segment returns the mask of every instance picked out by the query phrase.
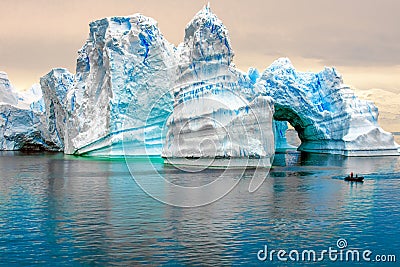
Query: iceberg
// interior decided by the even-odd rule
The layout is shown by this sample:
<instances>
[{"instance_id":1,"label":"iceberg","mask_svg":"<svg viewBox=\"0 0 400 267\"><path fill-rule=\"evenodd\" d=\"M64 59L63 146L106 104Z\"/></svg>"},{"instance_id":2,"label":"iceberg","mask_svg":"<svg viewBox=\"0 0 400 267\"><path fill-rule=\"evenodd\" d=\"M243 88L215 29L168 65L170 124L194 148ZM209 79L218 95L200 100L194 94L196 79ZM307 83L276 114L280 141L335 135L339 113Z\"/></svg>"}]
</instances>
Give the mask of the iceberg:
<instances>
[{"instance_id":1,"label":"iceberg","mask_svg":"<svg viewBox=\"0 0 400 267\"><path fill-rule=\"evenodd\" d=\"M66 106L67 94L69 90L73 85L74 77L68 70L62 68L58 68L52 70L40 79L40 84L43 95L43 99L45 107L45 116L46 122L43 126L47 127L46 128L45 132L47 140L56 145L59 151L64 151L64 139L66 120ZM35 104L33 104L31 108L35 108ZM38 105L38 106L40 110L40 105Z\"/></svg>"},{"instance_id":2,"label":"iceberg","mask_svg":"<svg viewBox=\"0 0 400 267\"><path fill-rule=\"evenodd\" d=\"M30 105L35 101L39 101L41 97L41 92L38 91L37 85L34 86L25 94L16 91L11 84L6 73L0 71L0 150L51 150L51 145L46 143L46 141L43 135L42 127L43 117L39 109L40 104L36 110L30 109Z\"/></svg>"},{"instance_id":3,"label":"iceberg","mask_svg":"<svg viewBox=\"0 0 400 267\"><path fill-rule=\"evenodd\" d=\"M0 99L2 99L2 103L0 103L0 150L34 150L63 151L63 132L65 124L65 107L64 102L66 97L66 93L73 82L73 76L66 69L55 69L45 76L41 78L41 85L35 84L25 92L19 92L14 90L5 73L1 73L0 86Z\"/></svg>"},{"instance_id":4,"label":"iceberg","mask_svg":"<svg viewBox=\"0 0 400 267\"><path fill-rule=\"evenodd\" d=\"M27 109L31 109L33 111L37 113L43 113L46 111L45 104L42 91L40 84L34 84L34 85L22 94L21 93L20 97L22 100L19 104L20 107L23 107Z\"/></svg>"},{"instance_id":5,"label":"iceberg","mask_svg":"<svg viewBox=\"0 0 400 267\"><path fill-rule=\"evenodd\" d=\"M40 84L33 84L28 90L21 92L18 93L19 99L18 106L22 108L29 109L30 109L38 113L44 113L45 111L45 103L44 103L42 90Z\"/></svg>"},{"instance_id":6,"label":"iceberg","mask_svg":"<svg viewBox=\"0 0 400 267\"><path fill-rule=\"evenodd\" d=\"M326 68L319 73L303 72L297 72L288 58L280 58L267 68L258 80L257 84L265 89L265 93L275 99L275 110L274 119L280 121L288 121L296 130L302 142L298 150L312 152L338 154L349 156L399 155L395 141L392 134L385 131L378 125L378 108L371 102L358 99L351 88L344 83L341 75L333 68Z\"/></svg>"},{"instance_id":7,"label":"iceberg","mask_svg":"<svg viewBox=\"0 0 400 267\"><path fill-rule=\"evenodd\" d=\"M16 90L12 85L8 77L7 73L0 71L0 104L8 104L20 107L20 108L29 109L31 104L37 105L37 111L41 111L44 112L44 105L39 107L42 102L42 97L43 97L41 88L39 84L35 84L31 86L28 90L21 92Z\"/></svg>"},{"instance_id":8,"label":"iceberg","mask_svg":"<svg viewBox=\"0 0 400 267\"><path fill-rule=\"evenodd\" d=\"M204 165L216 167L232 166L236 167L241 161L236 159L249 159L245 166L271 166L271 158L275 152L272 122L273 114L273 100L269 97L260 93L254 85L255 80L253 70L249 71L250 75L242 72L234 67L233 62L234 55L227 30L220 20L211 12L208 5L193 18L186 28L184 42L177 48L178 65L174 90L174 110L167 122L167 132L162 155L168 163L187 165Z\"/></svg>"},{"instance_id":9,"label":"iceberg","mask_svg":"<svg viewBox=\"0 0 400 267\"><path fill-rule=\"evenodd\" d=\"M40 115L28 109L23 109L13 105L5 103L1 103L0 106L0 150L49 150L52 148L47 145L42 135L41 126L42 123Z\"/></svg>"},{"instance_id":10,"label":"iceberg","mask_svg":"<svg viewBox=\"0 0 400 267\"><path fill-rule=\"evenodd\" d=\"M234 66L234 54L227 29L207 5L186 25L184 41L176 48L166 40L158 28L156 21L140 14L123 17L104 18L90 23L90 32L87 41L79 51L75 76L64 69L55 69L41 78L40 83L21 93L14 90L5 72L0 72L0 150L38 149L56 151L63 151L67 154L97 156L116 156L161 155L169 161L204 158L228 160L242 158L262 160L262 164L268 165L275 150L292 148L285 139L289 123L295 128L301 141L300 151L358 156L400 155L392 134L385 131L378 125L378 109L372 102L359 99L334 68L326 68L318 73L296 71L288 58L280 58L261 73L253 67L245 73Z\"/></svg>"},{"instance_id":11,"label":"iceberg","mask_svg":"<svg viewBox=\"0 0 400 267\"><path fill-rule=\"evenodd\" d=\"M13 105L17 105L18 103L18 96L14 89L13 88L9 80L7 73L3 72L0 72L0 103L7 103Z\"/></svg>"},{"instance_id":12,"label":"iceberg","mask_svg":"<svg viewBox=\"0 0 400 267\"><path fill-rule=\"evenodd\" d=\"M163 143L162 134L163 127L173 108L173 101L169 89L173 87L171 78L175 73L176 63L174 46L165 39L159 30L156 21L140 14L136 14L128 17L115 17L102 19L91 23L89 37L87 41L79 52L74 87L68 92L66 112L67 116L65 136L65 154L100 156L143 155L160 155Z\"/></svg>"}]
</instances>

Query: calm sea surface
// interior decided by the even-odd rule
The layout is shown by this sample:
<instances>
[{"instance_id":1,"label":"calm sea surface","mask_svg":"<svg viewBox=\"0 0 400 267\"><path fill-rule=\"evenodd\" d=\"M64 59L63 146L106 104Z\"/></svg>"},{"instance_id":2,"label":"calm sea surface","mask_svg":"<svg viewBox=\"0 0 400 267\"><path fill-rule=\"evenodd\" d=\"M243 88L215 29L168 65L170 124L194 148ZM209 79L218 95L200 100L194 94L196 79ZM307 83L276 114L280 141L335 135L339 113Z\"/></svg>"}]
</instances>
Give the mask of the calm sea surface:
<instances>
[{"instance_id":1,"label":"calm sea surface","mask_svg":"<svg viewBox=\"0 0 400 267\"><path fill-rule=\"evenodd\" d=\"M2 152L0 156L0 266L136 266L144 264L178 266L219 266L286 265L275 257L262 263L256 255L268 245L268 250L314 250L319 252L330 247L338 249L337 241L344 238L347 243L346 249L372 250L371 260L377 255L396 255L398 264L400 260L400 157L364 158L346 158L339 156L293 152L276 155L273 169L259 189L254 194L247 191L254 171L226 173L222 170L184 171L163 164L161 159L153 159L151 166L138 159L106 160L68 157L61 154L36 153L30 154ZM173 203L188 204L188 199L202 200L219 193L218 189L178 195L173 187L160 181L159 177L183 186L201 186L218 179L217 188L236 184L230 192L219 200L205 206L194 208L181 208L165 204L147 195L139 185L148 182L157 198ZM364 184L348 183L341 179L351 171L365 174ZM344 266L344 262L333 263L326 257L323 262L313 263L319 266L330 265ZM391 266L395 263L375 263L376 266ZM303 265L310 262L299 262ZM131 173L138 179L133 179Z\"/></svg>"}]
</instances>

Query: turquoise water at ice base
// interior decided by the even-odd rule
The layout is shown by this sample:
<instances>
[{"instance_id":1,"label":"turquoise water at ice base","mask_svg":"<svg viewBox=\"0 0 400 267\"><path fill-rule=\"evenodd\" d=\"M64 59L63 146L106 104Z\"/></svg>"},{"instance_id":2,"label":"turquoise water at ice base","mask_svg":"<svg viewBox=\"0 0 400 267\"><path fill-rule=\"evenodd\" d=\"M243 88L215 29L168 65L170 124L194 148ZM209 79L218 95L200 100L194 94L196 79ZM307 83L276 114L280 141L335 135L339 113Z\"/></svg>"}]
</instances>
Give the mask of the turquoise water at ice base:
<instances>
[{"instance_id":1,"label":"turquoise water at ice base","mask_svg":"<svg viewBox=\"0 0 400 267\"><path fill-rule=\"evenodd\" d=\"M234 175L223 179L239 179L237 184L225 197L211 204L196 208L180 208L164 204L145 194L132 177L124 160L111 160L68 157L62 154L40 153L21 153L1 152L0 157L0 266L136 266L140 265L199 266L259 266L286 265L274 256L273 260L259 261L257 254L267 245L269 250L310 250L321 251L330 247L338 249L337 244L338 239L345 239L348 249L369 250L373 252L371 259L378 255L396 255L400 259L400 159L396 157L364 158L347 158L339 156L290 152L276 155L274 166L266 180L255 193L249 193L248 188L252 175L252 170L246 171L241 179ZM170 181L186 185L201 185L218 178L224 170L206 170L190 173L163 164L162 159L153 159L153 165L159 174ZM139 160L131 159L129 164L136 168L135 174L151 182L155 173ZM363 184L345 182L341 179L351 171L362 173L366 179ZM161 182L159 192L165 199L173 200L180 197ZM320 262L300 262L300 264L344 266L345 262L333 261L326 258ZM370 262L378 266L392 266L396 263ZM195 198L208 197L196 194ZM348 262L350 266L357 262Z\"/></svg>"}]
</instances>

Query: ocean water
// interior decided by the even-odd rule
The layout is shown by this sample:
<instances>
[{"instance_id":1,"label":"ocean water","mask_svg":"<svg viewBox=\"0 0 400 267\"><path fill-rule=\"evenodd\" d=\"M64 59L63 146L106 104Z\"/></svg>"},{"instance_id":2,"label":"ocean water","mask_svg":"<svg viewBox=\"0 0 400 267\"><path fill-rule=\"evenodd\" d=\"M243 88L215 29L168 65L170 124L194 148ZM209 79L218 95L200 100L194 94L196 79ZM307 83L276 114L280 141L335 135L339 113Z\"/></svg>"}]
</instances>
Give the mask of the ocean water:
<instances>
[{"instance_id":1,"label":"ocean water","mask_svg":"<svg viewBox=\"0 0 400 267\"><path fill-rule=\"evenodd\" d=\"M368 259L375 260L377 256L396 256L397 265L400 259L400 157L362 158L346 158L340 156L291 152L275 155L274 167L269 173L265 172L266 179L256 192L250 193L248 189L255 170L227 172L223 170L181 170L163 164L162 159L153 158L150 164L142 159L116 159L112 160L69 157L62 154L0 152L0 266L132 266L148 265L183 266L282 266L287 264L274 256L263 261L258 260L258 254L263 257L266 246L268 255L273 250L298 251L313 250L317 253L329 248L340 250L351 249L361 251L370 250L372 254ZM326 257L317 262L288 259L290 264L325 266L361 265L366 262L331 260ZM190 208L175 207L161 202L188 204L195 198L195 203L221 193L226 188L226 194L218 200L200 207ZM183 186L203 186L217 180L215 188L178 195L171 183ZM365 183L351 183L343 181L343 177L352 171L365 175ZM394 262L375 262L368 263L377 266L396 266ZM143 191L150 188L153 198Z\"/></svg>"}]
</instances>

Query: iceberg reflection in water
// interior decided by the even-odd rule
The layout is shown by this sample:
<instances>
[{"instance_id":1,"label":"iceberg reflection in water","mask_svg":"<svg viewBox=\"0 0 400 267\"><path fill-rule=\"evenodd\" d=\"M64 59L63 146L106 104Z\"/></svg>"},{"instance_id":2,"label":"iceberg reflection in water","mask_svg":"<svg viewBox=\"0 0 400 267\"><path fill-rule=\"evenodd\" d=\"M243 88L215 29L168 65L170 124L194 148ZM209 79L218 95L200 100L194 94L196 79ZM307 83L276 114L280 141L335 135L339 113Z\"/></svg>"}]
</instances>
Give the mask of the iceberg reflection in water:
<instances>
[{"instance_id":1,"label":"iceberg reflection in water","mask_svg":"<svg viewBox=\"0 0 400 267\"><path fill-rule=\"evenodd\" d=\"M208 205L195 208L181 208L163 204L147 196L132 178L124 159L94 159L69 157L62 154L29 154L1 152L0 160L0 262L5 265L139 265L152 263L158 265L258 265L257 253L266 243L274 248L314 249L319 251L330 246L334 247L339 238L347 239L350 248L368 249L381 254L396 254L400 247L399 235L400 203L400 161L399 157L349 158L339 156L291 152L275 155L274 163L267 179L256 192L250 194L248 189L255 170L233 170L228 177L226 170L208 169L191 173L164 164L162 158L144 159L128 159L128 166L136 168L135 175L158 190L157 194L172 202L190 199L205 199L229 185L236 185L223 198ZM177 195L173 184L188 187L199 187L219 180L219 186L187 195ZM364 184L350 184L341 180L351 171L363 173L365 177ZM158 175L170 182L161 181Z\"/></svg>"},{"instance_id":2,"label":"iceberg reflection in water","mask_svg":"<svg viewBox=\"0 0 400 267\"><path fill-rule=\"evenodd\" d=\"M197 207L207 205L219 200L225 196L237 186L243 176L251 173L252 181L249 185L248 191L253 192L260 187L268 175L271 166L270 159L206 159L202 158L198 159L178 159L174 158L174 163L166 159L167 164L163 163L159 158L144 158L140 160L140 164L134 159L127 158L126 163L133 178L143 191L151 197L165 204L177 207ZM251 163L258 164L249 168L249 161L254 161ZM268 165L262 166L263 163Z\"/></svg>"}]
</instances>

